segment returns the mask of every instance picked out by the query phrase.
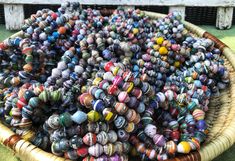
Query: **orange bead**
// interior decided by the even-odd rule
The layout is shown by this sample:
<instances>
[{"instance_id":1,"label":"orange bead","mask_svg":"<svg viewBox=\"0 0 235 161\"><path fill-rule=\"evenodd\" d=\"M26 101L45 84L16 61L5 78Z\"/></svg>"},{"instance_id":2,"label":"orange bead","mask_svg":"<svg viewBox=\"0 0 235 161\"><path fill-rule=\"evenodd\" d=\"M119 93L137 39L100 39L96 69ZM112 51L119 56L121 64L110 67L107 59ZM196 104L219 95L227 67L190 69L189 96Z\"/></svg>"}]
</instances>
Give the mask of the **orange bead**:
<instances>
[{"instance_id":1,"label":"orange bead","mask_svg":"<svg viewBox=\"0 0 235 161\"><path fill-rule=\"evenodd\" d=\"M23 67L24 71L29 72L31 72L33 68L31 64L25 64Z\"/></svg>"},{"instance_id":2,"label":"orange bead","mask_svg":"<svg viewBox=\"0 0 235 161\"><path fill-rule=\"evenodd\" d=\"M64 27L60 27L58 30L59 33L61 34L65 34L66 32L66 28Z\"/></svg>"}]
</instances>

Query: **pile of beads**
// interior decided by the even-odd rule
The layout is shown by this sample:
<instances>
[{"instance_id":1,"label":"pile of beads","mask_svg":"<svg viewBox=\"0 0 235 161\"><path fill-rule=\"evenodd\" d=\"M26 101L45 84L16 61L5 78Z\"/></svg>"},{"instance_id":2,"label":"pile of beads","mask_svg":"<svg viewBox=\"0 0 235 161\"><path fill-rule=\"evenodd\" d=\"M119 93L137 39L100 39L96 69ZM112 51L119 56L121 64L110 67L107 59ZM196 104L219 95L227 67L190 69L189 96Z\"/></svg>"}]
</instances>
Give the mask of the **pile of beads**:
<instances>
[{"instance_id":1,"label":"pile of beads","mask_svg":"<svg viewBox=\"0 0 235 161\"><path fill-rule=\"evenodd\" d=\"M198 150L206 138L208 132L204 114L208 109L209 100L212 95L218 95L220 89L224 89L229 83L229 74L223 63L220 50L214 47L214 42L209 39L197 37L188 31L181 22L181 16L177 13L171 13L162 19L151 19L139 10L128 9L127 11L120 9L115 10L111 16L107 17L102 16L98 10L86 9L80 9L79 3L63 3L56 13L47 9L39 11L26 20L22 30L24 38L16 38L8 39L0 44L0 58L1 62L0 75L0 114L3 121L24 139L30 141L37 146L56 155L75 160L83 158L84 161L92 160L105 161L128 160L129 155L139 157L143 160L165 160L173 157L179 153L188 153L192 150Z\"/></svg>"}]
</instances>

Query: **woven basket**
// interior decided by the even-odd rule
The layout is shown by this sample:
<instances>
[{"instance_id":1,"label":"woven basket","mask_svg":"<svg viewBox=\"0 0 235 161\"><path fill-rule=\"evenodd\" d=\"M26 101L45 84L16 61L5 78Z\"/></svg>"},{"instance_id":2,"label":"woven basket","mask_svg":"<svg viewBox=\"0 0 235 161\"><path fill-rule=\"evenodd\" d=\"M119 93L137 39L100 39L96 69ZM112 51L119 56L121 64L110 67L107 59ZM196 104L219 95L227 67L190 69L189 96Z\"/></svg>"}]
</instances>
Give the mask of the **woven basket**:
<instances>
[{"instance_id":1,"label":"woven basket","mask_svg":"<svg viewBox=\"0 0 235 161\"><path fill-rule=\"evenodd\" d=\"M226 90L222 91L220 96L214 97L210 99L209 109L206 115L206 121L208 125L209 134L206 141L202 146L202 148L198 151L191 152L190 154L178 156L179 157L172 159L167 160L170 161L208 161L213 159L232 146L235 141L235 91L235 53L228 47L222 42L212 35L199 27L188 22L183 22L186 28L197 36L202 37L209 38L214 41L216 45L223 53L223 57L225 61L225 66L227 67L230 74L230 86ZM44 151L31 144L31 143L22 139L7 127L0 123L0 142L7 146L14 151L19 158L24 161L64 161L68 160L64 158L58 157L50 153ZM152 18L161 18L167 15L144 11L146 15ZM101 10L101 14L108 15L113 11L111 10ZM19 32L11 36L12 38L17 36L21 37L23 32Z\"/></svg>"}]
</instances>

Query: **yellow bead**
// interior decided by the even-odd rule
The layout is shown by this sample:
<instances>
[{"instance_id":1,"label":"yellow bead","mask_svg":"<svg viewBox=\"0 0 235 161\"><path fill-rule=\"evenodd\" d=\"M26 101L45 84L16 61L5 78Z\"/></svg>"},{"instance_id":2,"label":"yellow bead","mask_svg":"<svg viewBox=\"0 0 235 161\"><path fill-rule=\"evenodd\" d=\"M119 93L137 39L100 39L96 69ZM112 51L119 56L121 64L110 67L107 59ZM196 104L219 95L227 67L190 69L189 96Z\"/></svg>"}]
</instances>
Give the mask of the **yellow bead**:
<instances>
[{"instance_id":1,"label":"yellow bead","mask_svg":"<svg viewBox=\"0 0 235 161\"><path fill-rule=\"evenodd\" d=\"M186 154L190 152L191 151L191 147L189 143L190 142L183 141L179 143L177 147L177 152L182 153L186 153Z\"/></svg>"},{"instance_id":2,"label":"yellow bead","mask_svg":"<svg viewBox=\"0 0 235 161\"><path fill-rule=\"evenodd\" d=\"M129 86L130 85L128 89L127 88L127 93L130 93L134 87L134 83L133 82L130 82Z\"/></svg>"},{"instance_id":3,"label":"yellow bead","mask_svg":"<svg viewBox=\"0 0 235 161\"><path fill-rule=\"evenodd\" d=\"M153 45L153 49L156 51L159 50L160 46L158 45Z\"/></svg>"},{"instance_id":4,"label":"yellow bead","mask_svg":"<svg viewBox=\"0 0 235 161\"><path fill-rule=\"evenodd\" d=\"M94 85L98 86L99 84L102 80L102 78L98 77L96 77L93 81L93 85Z\"/></svg>"},{"instance_id":5,"label":"yellow bead","mask_svg":"<svg viewBox=\"0 0 235 161\"><path fill-rule=\"evenodd\" d=\"M168 52L167 48L165 47L160 47L159 51L160 55L166 55Z\"/></svg>"},{"instance_id":6,"label":"yellow bead","mask_svg":"<svg viewBox=\"0 0 235 161\"><path fill-rule=\"evenodd\" d=\"M161 45L163 43L164 39L163 37L160 37L156 39L156 43L159 45Z\"/></svg>"},{"instance_id":7,"label":"yellow bead","mask_svg":"<svg viewBox=\"0 0 235 161\"><path fill-rule=\"evenodd\" d=\"M96 111L93 110L91 111L87 114L88 120L88 121L93 122L97 122L100 118L100 114Z\"/></svg>"},{"instance_id":8,"label":"yellow bead","mask_svg":"<svg viewBox=\"0 0 235 161\"><path fill-rule=\"evenodd\" d=\"M81 91L81 93L85 93L87 90L87 86L82 86Z\"/></svg>"},{"instance_id":9,"label":"yellow bead","mask_svg":"<svg viewBox=\"0 0 235 161\"><path fill-rule=\"evenodd\" d=\"M137 34L139 31L139 29L135 28L133 28L132 32L133 30L133 34Z\"/></svg>"},{"instance_id":10,"label":"yellow bead","mask_svg":"<svg viewBox=\"0 0 235 161\"><path fill-rule=\"evenodd\" d=\"M178 68L180 67L181 63L179 61L175 61L174 64L175 67Z\"/></svg>"}]
</instances>

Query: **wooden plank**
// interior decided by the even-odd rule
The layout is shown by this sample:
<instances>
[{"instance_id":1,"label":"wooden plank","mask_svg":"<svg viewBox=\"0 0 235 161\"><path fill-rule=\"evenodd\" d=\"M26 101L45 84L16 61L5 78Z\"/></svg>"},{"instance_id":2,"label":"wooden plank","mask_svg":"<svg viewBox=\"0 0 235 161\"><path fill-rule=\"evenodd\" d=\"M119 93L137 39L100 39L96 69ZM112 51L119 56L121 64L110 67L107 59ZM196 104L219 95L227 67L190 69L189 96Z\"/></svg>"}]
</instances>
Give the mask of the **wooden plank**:
<instances>
[{"instance_id":1,"label":"wooden plank","mask_svg":"<svg viewBox=\"0 0 235 161\"><path fill-rule=\"evenodd\" d=\"M185 7L183 6L172 6L170 7L169 8L169 12L179 12L181 14L182 18L183 21L185 18Z\"/></svg>"},{"instance_id":2,"label":"wooden plank","mask_svg":"<svg viewBox=\"0 0 235 161\"><path fill-rule=\"evenodd\" d=\"M235 0L198 0L194 1L190 0L88 0L70 0L70 2L80 2L81 4L98 5L139 5L154 6L152 5L161 6L204 6L208 7L211 6L215 6L228 7L235 6ZM60 4L66 1L67 0L0 0L0 3L7 4L46 4L51 5Z\"/></svg>"},{"instance_id":3,"label":"wooden plank","mask_svg":"<svg viewBox=\"0 0 235 161\"><path fill-rule=\"evenodd\" d=\"M220 29L227 29L231 28L233 16L233 7L218 7L217 12L216 27Z\"/></svg>"},{"instance_id":4,"label":"wooden plank","mask_svg":"<svg viewBox=\"0 0 235 161\"><path fill-rule=\"evenodd\" d=\"M23 24L24 20L24 10L23 5L12 5L4 4L4 9L5 19L6 29L9 30L19 30Z\"/></svg>"}]
</instances>

